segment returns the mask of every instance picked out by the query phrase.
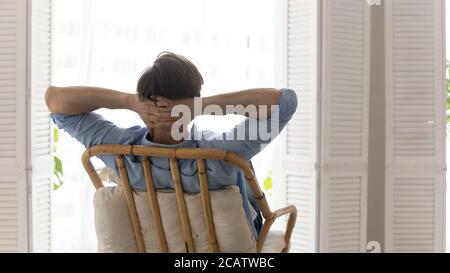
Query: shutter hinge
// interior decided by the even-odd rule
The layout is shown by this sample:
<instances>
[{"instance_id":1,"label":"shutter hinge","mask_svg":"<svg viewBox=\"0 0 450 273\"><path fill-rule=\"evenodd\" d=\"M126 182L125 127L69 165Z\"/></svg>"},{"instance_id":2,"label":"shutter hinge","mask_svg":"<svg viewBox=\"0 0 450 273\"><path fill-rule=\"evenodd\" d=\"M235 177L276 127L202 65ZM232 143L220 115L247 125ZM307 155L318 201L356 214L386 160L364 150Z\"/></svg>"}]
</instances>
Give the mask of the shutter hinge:
<instances>
[{"instance_id":1,"label":"shutter hinge","mask_svg":"<svg viewBox=\"0 0 450 273\"><path fill-rule=\"evenodd\" d=\"M314 167L317 172L320 168L319 162L318 164L317 162L313 165L316 165Z\"/></svg>"},{"instance_id":2,"label":"shutter hinge","mask_svg":"<svg viewBox=\"0 0 450 273\"><path fill-rule=\"evenodd\" d=\"M27 186L27 194L29 195L33 194L32 193L33 188L32 183L29 183Z\"/></svg>"},{"instance_id":3,"label":"shutter hinge","mask_svg":"<svg viewBox=\"0 0 450 273\"><path fill-rule=\"evenodd\" d=\"M32 189L33 191L31 180L29 181L27 181L27 194L30 195L32 194ZM32 175L32 170L33 170L32 166L24 168L26 173L27 173L27 177L31 177Z\"/></svg>"}]
</instances>

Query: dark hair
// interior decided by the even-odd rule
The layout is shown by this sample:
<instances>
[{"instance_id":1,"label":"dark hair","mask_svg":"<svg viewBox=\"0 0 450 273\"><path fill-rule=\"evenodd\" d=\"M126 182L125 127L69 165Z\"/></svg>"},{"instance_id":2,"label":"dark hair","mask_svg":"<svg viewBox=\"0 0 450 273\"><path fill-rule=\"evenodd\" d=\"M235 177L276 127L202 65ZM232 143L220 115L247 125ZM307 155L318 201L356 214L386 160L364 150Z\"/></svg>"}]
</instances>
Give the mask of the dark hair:
<instances>
[{"instance_id":1,"label":"dark hair","mask_svg":"<svg viewBox=\"0 0 450 273\"><path fill-rule=\"evenodd\" d=\"M153 65L145 70L138 81L137 89L138 95L141 100L147 99L154 100L154 96L161 96L170 99L180 99L196 97L200 96L200 91L204 82L202 76L194 64L184 57L180 55L168 52L161 52L158 56Z\"/></svg>"}]
</instances>

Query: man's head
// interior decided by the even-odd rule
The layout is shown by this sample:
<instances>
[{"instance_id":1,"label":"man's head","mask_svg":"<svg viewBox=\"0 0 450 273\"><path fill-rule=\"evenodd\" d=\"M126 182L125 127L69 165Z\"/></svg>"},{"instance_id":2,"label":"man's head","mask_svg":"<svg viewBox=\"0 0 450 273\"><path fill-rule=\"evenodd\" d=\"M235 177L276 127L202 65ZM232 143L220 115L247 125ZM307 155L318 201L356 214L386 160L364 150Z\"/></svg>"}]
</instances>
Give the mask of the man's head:
<instances>
[{"instance_id":1,"label":"man's head","mask_svg":"<svg viewBox=\"0 0 450 273\"><path fill-rule=\"evenodd\" d=\"M203 80L202 76L194 64L184 57L179 55L168 52L164 52L159 54L153 65L144 71L138 82L137 91L140 99L143 100L148 99L153 100L157 96L161 96L171 100L190 98L200 96L200 91L203 84Z\"/></svg>"}]
</instances>

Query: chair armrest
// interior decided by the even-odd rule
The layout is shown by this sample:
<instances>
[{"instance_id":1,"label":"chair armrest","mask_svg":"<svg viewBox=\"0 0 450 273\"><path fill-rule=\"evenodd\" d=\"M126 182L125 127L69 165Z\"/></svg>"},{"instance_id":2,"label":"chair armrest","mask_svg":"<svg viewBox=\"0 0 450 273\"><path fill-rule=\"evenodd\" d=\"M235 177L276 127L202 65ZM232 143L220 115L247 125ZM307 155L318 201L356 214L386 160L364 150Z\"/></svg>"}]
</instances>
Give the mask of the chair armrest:
<instances>
[{"instance_id":1,"label":"chair armrest","mask_svg":"<svg viewBox=\"0 0 450 273\"><path fill-rule=\"evenodd\" d=\"M282 252L288 252L290 245L290 239L296 222L297 216L297 210L295 206L291 205L290 206L274 211L270 217L266 219L264 224L258 237L257 244L257 253L261 252L265 242L265 240L274 222L280 217L285 215L289 215L286 227L285 235L284 237L286 245Z\"/></svg>"},{"instance_id":2,"label":"chair armrest","mask_svg":"<svg viewBox=\"0 0 450 273\"><path fill-rule=\"evenodd\" d=\"M294 214L296 218L297 211L296 207L292 205L289 206L281 209L279 209L273 212L273 216L274 214L275 218L278 218L284 215L289 214L293 215Z\"/></svg>"}]
</instances>

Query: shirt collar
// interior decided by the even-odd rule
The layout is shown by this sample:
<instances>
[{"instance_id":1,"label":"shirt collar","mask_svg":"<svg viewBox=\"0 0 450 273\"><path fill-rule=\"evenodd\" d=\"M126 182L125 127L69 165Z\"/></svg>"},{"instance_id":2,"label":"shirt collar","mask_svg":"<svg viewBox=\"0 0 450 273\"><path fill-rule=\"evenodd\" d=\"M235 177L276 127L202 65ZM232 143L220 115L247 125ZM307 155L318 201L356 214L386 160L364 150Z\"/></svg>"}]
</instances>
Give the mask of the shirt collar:
<instances>
[{"instance_id":1,"label":"shirt collar","mask_svg":"<svg viewBox=\"0 0 450 273\"><path fill-rule=\"evenodd\" d=\"M142 139L141 143L145 146L159 147L164 148L192 148L193 146L193 141L191 140L185 140L179 143L175 144L164 144L158 143L148 140L147 136L148 136L149 133L147 132L142 138Z\"/></svg>"}]
</instances>

